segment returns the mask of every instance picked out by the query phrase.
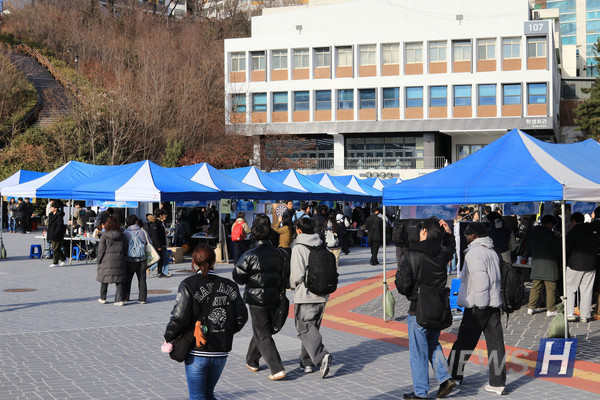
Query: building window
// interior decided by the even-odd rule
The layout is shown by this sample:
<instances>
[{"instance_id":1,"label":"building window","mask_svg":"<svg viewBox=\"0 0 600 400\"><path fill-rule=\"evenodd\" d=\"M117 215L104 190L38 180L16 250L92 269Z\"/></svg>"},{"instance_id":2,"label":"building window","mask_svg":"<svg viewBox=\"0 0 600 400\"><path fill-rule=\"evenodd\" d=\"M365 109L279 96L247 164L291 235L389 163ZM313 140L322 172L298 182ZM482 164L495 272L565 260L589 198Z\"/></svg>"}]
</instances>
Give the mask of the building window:
<instances>
[{"instance_id":1,"label":"building window","mask_svg":"<svg viewBox=\"0 0 600 400\"><path fill-rule=\"evenodd\" d=\"M546 37L527 37L527 49L529 58L546 58Z\"/></svg>"},{"instance_id":2,"label":"building window","mask_svg":"<svg viewBox=\"0 0 600 400\"><path fill-rule=\"evenodd\" d=\"M446 55L447 42L443 41L435 41L429 43L429 62L444 62L447 60Z\"/></svg>"},{"instance_id":3,"label":"building window","mask_svg":"<svg viewBox=\"0 0 600 400\"><path fill-rule=\"evenodd\" d=\"M458 85L454 87L454 106L471 106L471 85Z\"/></svg>"},{"instance_id":4,"label":"building window","mask_svg":"<svg viewBox=\"0 0 600 400\"><path fill-rule=\"evenodd\" d=\"M521 84L507 84L503 86L503 105L517 105L521 104Z\"/></svg>"},{"instance_id":5,"label":"building window","mask_svg":"<svg viewBox=\"0 0 600 400\"><path fill-rule=\"evenodd\" d=\"M251 53L252 63L252 70L255 71L261 70L265 70L266 62L265 53L266 52L263 51L259 52L253 52Z\"/></svg>"},{"instance_id":6,"label":"building window","mask_svg":"<svg viewBox=\"0 0 600 400\"><path fill-rule=\"evenodd\" d=\"M406 87L406 108L417 107L423 107L423 87Z\"/></svg>"},{"instance_id":7,"label":"building window","mask_svg":"<svg viewBox=\"0 0 600 400\"><path fill-rule=\"evenodd\" d=\"M236 53L231 53L231 72L237 72L244 71L246 70L245 53L241 52L234 52Z\"/></svg>"},{"instance_id":8,"label":"building window","mask_svg":"<svg viewBox=\"0 0 600 400\"><path fill-rule=\"evenodd\" d=\"M406 43L406 63L421 63L422 61L422 43L420 42L418 43Z\"/></svg>"},{"instance_id":9,"label":"building window","mask_svg":"<svg viewBox=\"0 0 600 400\"><path fill-rule=\"evenodd\" d=\"M337 67L351 67L353 64L352 47L350 46L347 46L343 47L338 47L337 50L337 64L336 62Z\"/></svg>"},{"instance_id":10,"label":"building window","mask_svg":"<svg viewBox=\"0 0 600 400\"><path fill-rule=\"evenodd\" d=\"M354 108L353 104L353 100L354 90L352 89L342 89L338 90L338 110L352 109Z\"/></svg>"},{"instance_id":11,"label":"building window","mask_svg":"<svg viewBox=\"0 0 600 400\"><path fill-rule=\"evenodd\" d=\"M502 46L503 52L503 58L506 59L516 58L520 58L520 48L521 38L504 38Z\"/></svg>"},{"instance_id":12,"label":"building window","mask_svg":"<svg viewBox=\"0 0 600 400\"><path fill-rule=\"evenodd\" d=\"M399 88L383 88L383 108L398 108L399 106Z\"/></svg>"},{"instance_id":13,"label":"building window","mask_svg":"<svg viewBox=\"0 0 600 400\"><path fill-rule=\"evenodd\" d=\"M287 50L274 50L272 53L272 65L273 69L287 69Z\"/></svg>"},{"instance_id":14,"label":"building window","mask_svg":"<svg viewBox=\"0 0 600 400\"><path fill-rule=\"evenodd\" d=\"M473 154L484 147L484 145L478 144L471 144L469 145L457 145L457 161L463 159L472 154Z\"/></svg>"},{"instance_id":15,"label":"building window","mask_svg":"<svg viewBox=\"0 0 600 400\"><path fill-rule=\"evenodd\" d=\"M301 159L305 161L309 159L318 159L323 160L328 159L325 165L329 165L327 169L333 168L333 139L331 136L327 137L320 137L315 135L308 138L288 139L277 139L265 141L264 146L265 156L270 159L280 158L282 153L286 154L285 158L292 159Z\"/></svg>"},{"instance_id":16,"label":"building window","mask_svg":"<svg viewBox=\"0 0 600 400\"><path fill-rule=\"evenodd\" d=\"M529 83L528 86L528 104L547 104L547 83Z\"/></svg>"},{"instance_id":17,"label":"building window","mask_svg":"<svg viewBox=\"0 0 600 400\"><path fill-rule=\"evenodd\" d=\"M489 105L496 105L496 84L483 84L478 86L479 93L478 94L478 105L482 106Z\"/></svg>"},{"instance_id":18,"label":"building window","mask_svg":"<svg viewBox=\"0 0 600 400\"><path fill-rule=\"evenodd\" d=\"M287 112L288 110L288 93L286 92L276 92L274 93L273 94L273 112Z\"/></svg>"},{"instance_id":19,"label":"building window","mask_svg":"<svg viewBox=\"0 0 600 400\"><path fill-rule=\"evenodd\" d=\"M360 165L359 158L364 163L364 158L379 158L379 160L373 160L373 167L379 166L383 158L387 167L399 167L398 162L404 161L410 163L411 161L400 159L407 158L423 157L423 137L404 137L395 135L376 137L370 135L367 137L348 137L345 141L346 157L353 160L347 160L354 164L348 167L361 168L365 168L369 165ZM401 167L408 168L415 168L415 165L401 165Z\"/></svg>"},{"instance_id":20,"label":"building window","mask_svg":"<svg viewBox=\"0 0 600 400\"><path fill-rule=\"evenodd\" d=\"M310 109L309 103L310 101L309 92L307 91L296 91L298 92L294 92L294 111L309 111Z\"/></svg>"},{"instance_id":21,"label":"building window","mask_svg":"<svg viewBox=\"0 0 600 400\"><path fill-rule=\"evenodd\" d=\"M295 69L304 68L309 68L309 50L307 49L295 49L294 52L294 67Z\"/></svg>"},{"instance_id":22,"label":"building window","mask_svg":"<svg viewBox=\"0 0 600 400\"><path fill-rule=\"evenodd\" d=\"M232 97L232 112L235 113L245 113L246 111L246 94L233 94Z\"/></svg>"},{"instance_id":23,"label":"building window","mask_svg":"<svg viewBox=\"0 0 600 400\"><path fill-rule=\"evenodd\" d=\"M252 112L266 112L267 110L267 97L266 93L256 93L252 95Z\"/></svg>"},{"instance_id":24,"label":"building window","mask_svg":"<svg viewBox=\"0 0 600 400\"><path fill-rule=\"evenodd\" d=\"M315 109L318 110L331 110L331 91L329 90L318 90L320 91L316 91L316 104Z\"/></svg>"},{"instance_id":25,"label":"building window","mask_svg":"<svg viewBox=\"0 0 600 400\"><path fill-rule=\"evenodd\" d=\"M447 86L431 86L430 89L430 107L447 107Z\"/></svg>"},{"instance_id":26,"label":"building window","mask_svg":"<svg viewBox=\"0 0 600 400\"><path fill-rule=\"evenodd\" d=\"M376 100L375 95L375 89L360 89L359 92L360 109L375 109Z\"/></svg>"},{"instance_id":27,"label":"building window","mask_svg":"<svg viewBox=\"0 0 600 400\"><path fill-rule=\"evenodd\" d=\"M492 60L496 58L495 54L495 50L496 40L494 39L479 39L478 42L478 60Z\"/></svg>"},{"instance_id":28,"label":"building window","mask_svg":"<svg viewBox=\"0 0 600 400\"><path fill-rule=\"evenodd\" d=\"M393 43L391 44L382 44L382 48L383 64L399 64L399 43Z\"/></svg>"},{"instance_id":29,"label":"building window","mask_svg":"<svg viewBox=\"0 0 600 400\"><path fill-rule=\"evenodd\" d=\"M453 53L454 61L471 61L471 40L464 40L460 41L453 41Z\"/></svg>"},{"instance_id":30,"label":"building window","mask_svg":"<svg viewBox=\"0 0 600 400\"><path fill-rule=\"evenodd\" d=\"M316 49L315 50L315 67L330 67L331 63L330 50L329 48L318 48Z\"/></svg>"},{"instance_id":31,"label":"building window","mask_svg":"<svg viewBox=\"0 0 600 400\"><path fill-rule=\"evenodd\" d=\"M376 45L373 44L369 45L359 45L359 58L361 66L370 65L376 65Z\"/></svg>"}]
</instances>

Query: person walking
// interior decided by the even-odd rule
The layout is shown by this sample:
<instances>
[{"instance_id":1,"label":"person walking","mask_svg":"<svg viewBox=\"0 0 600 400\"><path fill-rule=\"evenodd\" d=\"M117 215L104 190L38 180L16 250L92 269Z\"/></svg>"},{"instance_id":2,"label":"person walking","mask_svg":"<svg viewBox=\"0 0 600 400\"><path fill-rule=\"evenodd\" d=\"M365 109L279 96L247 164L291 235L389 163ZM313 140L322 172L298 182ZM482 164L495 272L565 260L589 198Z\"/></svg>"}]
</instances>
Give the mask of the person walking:
<instances>
[{"instance_id":1,"label":"person walking","mask_svg":"<svg viewBox=\"0 0 600 400\"><path fill-rule=\"evenodd\" d=\"M115 300L114 305L123 307L125 299L125 292L124 287L127 280L127 264L126 260L128 247L128 242L125 236L121 230L121 224L118 218L114 216L108 216L105 226L105 232L101 235L98 250L97 281L101 282L99 303L104 304L106 303L107 292L109 283L114 283L116 286Z\"/></svg>"},{"instance_id":2,"label":"person walking","mask_svg":"<svg viewBox=\"0 0 600 400\"><path fill-rule=\"evenodd\" d=\"M379 208L375 208L372 213L365 221L365 227L367 231L367 235L369 244L371 249L371 254L370 265L378 265L379 263L377 259L379 249L382 244L383 240L383 220L380 215L381 211Z\"/></svg>"},{"instance_id":3,"label":"person walking","mask_svg":"<svg viewBox=\"0 0 600 400\"><path fill-rule=\"evenodd\" d=\"M50 213L48 219L47 235L46 239L50 241L53 257L53 263L48 267L56 267L64 265L66 258L62 250L62 242L64 238L65 231L64 218L64 213L62 210L62 204L57 200L51 200Z\"/></svg>"},{"instance_id":4,"label":"person walking","mask_svg":"<svg viewBox=\"0 0 600 400\"><path fill-rule=\"evenodd\" d=\"M268 377L269 380L279 380L287 377L281 358L271 334L271 330L281 288L286 286L289 278L289 262L285 253L273 246L269 240L270 232L270 226L266 224L255 224L252 229L251 236L257 240L255 247L244 253L235 265L233 272L233 278L236 283L246 286L244 293L244 299L249 307L252 324L253 335L249 345L246 357L246 367L254 372L258 372L260 358L264 357L271 373Z\"/></svg>"},{"instance_id":5,"label":"person walking","mask_svg":"<svg viewBox=\"0 0 600 400\"><path fill-rule=\"evenodd\" d=\"M252 232L245 219L245 213L241 211L237 213L237 217L235 221L232 226L231 235L232 244L233 250L233 257L234 265L237 264L241 254L242 254L247 250L249 241L247 239L247 235Z\"/></svg>"},{"instance_id":6,"label":"person walking","mask_svg":"<svg viewBox=\"0 0 600 400\"><path fill-rule=\"evenodd\" d=\"M17 204L14 197L11 197L8 204L7 208L8 214L8 224L7 228L9 232L13 233L16 231L16 227L17 223L16 222Z\"/></svg>"},{"instance_id":7,"label":"person walking","mask_svg":"<svg viewBox=\"0 0 600 400\"><path fill-rule=\"evenodd\" d=\"M482 333L485 337L490 370L489 384L485 386L485 391L501 395L505 394L506 373L505 362L505 351L500 308L502 304L501 287L500 257L494 249L494 242L488 235L488 230L484 224L479 222L469 223L464 233L468 244L465 254L464 264L461 273L461 285L457 300L457 305L465 308L455 343L452 348L449 364L451 368L453 378L458 382L462 382L464 375L464 366L472 354Z\"/></svg>"},{"instance_id":8,"label":"person walking","mask_svg":"<svg viewBox=\"0 0 600 400\"><path fill-rule=\"evenodd\" d=\"M292 245L292 256L290 262L290 286L294 291L294 310L295 323L298 336L302 343L300 354L300 366L306 374L313 372L313 367L320 366L321 378L325 378L329 372L332 357L323 344L322 336L320 332L320 327L325 308L329 295L318 295L309 291L305 284L305 279L310 251L309 247L321 246L322 242L318 233L314 233L313 220L306 218L301 218L296 225L297 236Z\"/></svg>"},{"instance_id":9,"label":"person walking","mask_svg":"<svg viewBox=\"0 0 600 400\"><path fill-rule=\"evenodd\" d=\"M169 269L169 261L167 249L167 241L165 227L163 222L166 220L167 216L166 212L162 209L156 209L153 215L148 216L148 229L147 231L151 241L151 243L160 256L160 260L148 269L157 269L157 278L165 278L171 276L168 271Z\"/></svg>"},{"instance_id":10,"label":"person walking","mask_svg":"<svg viewBox=\"0 0 600 400\"><path fill-rule=\"evenodd\" d=\"M216 275L214 269L216 257L213 249L207 245L199 245L194 250L192 256L192 268L198 272L184 280L180 284L171 317L164 334L166 352L172 349L171 342L195 326L198 320L207 331L203 334L197 333L196 340L185 361L185 370L189 396L189 400L215 400L214 389L225 367L228 355L231 350L234 334L240 331L248 320L248 313L237 286L233 281Z\"/></svg>"},{"instance_id":11,"label":"person walking","mask_svg":"<svg viewBox=\"0 0 600 400\"><path fill-rule=\"evenodd\" d=\"M278 221L273 223L271 227L274 231L278 233L279 237L278 243L278 247L287 253L288 257L291 257L291 243L293 239L293 227L292 220L289 214L284 213L283 215L278 217Z\"/></svg>"},{"instance_id":12,"label":"person walking","mask_svg":"<svg viewBox=\"0 0 600 400\"><path fill-rule=\"evenodd\" d=\"M338 223L335 215L331 214L324 224L321 229L323 239L328 250L335 256L336 262L336 269L339 265L339 260L342 248L341 241L345 229L343 230L341 225Z\"/></svg>"},{"instance_id":13,"label":"person walking","mask_svg":"<svg viewBox=\"0 0 600 400\"><path fill-rule=\"evenodd\" d=\"M437 379L440 384L437 394L437 398L442 398L450 394L457 383L448 372L447 362L439 342L440 330L426 329L417 323L417 309L420 287L424 285L443 290L446 286L447 280L447 271L446 267L455 252L455 239L447 223L436 218L431 218L424 221L419 232L419 242L412 244L402 258L395 276L395 283L399 293L405 296L410 302L407 318L409 345L409 356L414 392L403 395L403 399L426 399L430 388L428 362L432 365Z\"/></svg>"},{"instance_id":14,"label":"person walking","mask_svg":"<svg viewBox=\"0 0 600 400\"><path fill-rule=\"evenodd\" d=\"M145 230L141 229L138 223L140 219L134 214L127 216L126 223L127 227L124 234L128 243L128 250L126 259L127 265L127 280L124 289L124 301L129 302L133 276L136 275L138 282L138 302L141 304L146 304L147 300L146 263L146 257L145 248L147 244L150 244L150 239Z\"/></svg>"}]
</instances>

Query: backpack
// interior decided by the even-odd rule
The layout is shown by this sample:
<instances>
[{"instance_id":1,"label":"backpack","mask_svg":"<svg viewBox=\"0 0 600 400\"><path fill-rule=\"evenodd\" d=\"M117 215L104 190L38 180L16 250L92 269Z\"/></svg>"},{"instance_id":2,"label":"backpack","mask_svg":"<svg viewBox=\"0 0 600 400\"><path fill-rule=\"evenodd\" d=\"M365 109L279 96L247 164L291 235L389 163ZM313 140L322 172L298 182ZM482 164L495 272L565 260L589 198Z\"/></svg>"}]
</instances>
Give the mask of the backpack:
<instances>
[{"instance_id":1,"label":"backpack","mask_svg":"<svg viewBox=\"0 0 600 400\"><path fill-rule=\"evenodd\" d=\"M334 233L332 229L327 229L325 232L325 242L327 247L330 248L338 247L339 245L339 241L336 233Z\"/></svg>"},{"instance_id":2,"label":"backpack","mask_svg":"<svg viewBox=\"0 0 600 400\"><path fill-rule=\"evenodd\" d=\"M510 314L520 309L525 298L523 278L520 271L519 271L509 263L505 261L500 256L501 285L502 309L506 314Z\"/></svg>"},{"instance_id":3,"label":"backpack","mask_svg":"<svg viewBox=\"0 0 600 400\"><path fill-rule=\"evenodd\" d=\"M129 240L128 246L128 250L127 255L132 258L145 258L146 254L145 247L138 235L139 233L139 229Z\"/></svg>"},{"instance_id":4,"label":"backpack","mask_svg":"<svg viewBox=\"0 0 600 400\"><path fill-rule=\"evenodd\" d=\"M396 224L394 226L392 233L392 242L397 245L402 245L407 244L407 235L404 222L400 222L399 219Z\"/></svg>"},{"instance_id":5,"label":"backpack","mask_svg":"<svg viewBox=\"0 0 600 400\"><path fill-rule=\"evenodd\" d=\"M310 250L304 281L306 288L311 292L317 295L324 295L332 293L337 289L338 277L335 255L328 250L324 244L314 247L300 243Z\"/></svg>"},{"instance_id":6,"label":"backpack","mask_svg":"<svg viewBox=\"0 0 600 400\"><path fill-rule=\"evenodd\" d=\"M231 237L232 241L236 242L244 240L245 236L245 233L243 228L244 222L240 222L236 221L234 224L232 231Z\"/></svg>"}]
</instances>

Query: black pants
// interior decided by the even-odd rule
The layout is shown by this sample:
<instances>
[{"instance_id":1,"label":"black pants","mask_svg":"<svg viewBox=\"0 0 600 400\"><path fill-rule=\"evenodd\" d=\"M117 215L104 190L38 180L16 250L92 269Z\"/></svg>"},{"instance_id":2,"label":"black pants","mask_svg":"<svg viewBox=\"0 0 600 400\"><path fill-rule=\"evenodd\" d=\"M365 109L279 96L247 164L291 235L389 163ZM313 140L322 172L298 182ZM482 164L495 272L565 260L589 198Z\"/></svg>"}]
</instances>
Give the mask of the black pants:
<instances>
[{"instance_id":1,"label":"black pants","mask_svg":"<svg viewBox=\"0 0 600 400\"><path fill-rule=\"evenodd\" d=\"M243 240L245 241L233 241L232 244L233 249L234 265L235 265L242 254L247 251L247 250L250 246L249 245L249 241Z\"/></svg>"},{"instance_id":2,"label":"black pants","mask_svg":"<svg viewBox=\"0 0 600 400\"><path fill-rule=\"evenodd\" d=\"M116 287L115 298L115 302L120 302L124 301L124 283L115 283ZM102 300L106 300L108 288L109 283L105 283L103 282L101 283L100 292L100 297Z\"/></svg>"},{"instance_id":3,"label":"black pants","mask_svg":"<svg viewBox=\"0 0 600 400\"><path fill-rule=\"evenodd\" d=\"M53 264L58 264L60 260L61 261L65 261L66 259L65 255L63 254L62 247L62 241L53 241L55 240L51 241L51 245L53 257Z\"/></svg>"},{"instance_id":4,"label":"black pants","mask_svg":"<svg viewBox=\"0 0 600 400\"><path fill-rule=\"evenodd\" d=\"M146 302L147 298L146 266L145 261L140 261L136 262L127 262L127 272L128 270L127 281L124 287L124 301L130 301L130 297L131 287L134 274L137 276L139 293L138 298L138 302Z\"/></svg>"},{"instance_id":5,"label":"black pants","mask_svg":"<svg viewBox=\"0 0 600 400\"><path fill-rule=\"evenodd\" d=\"M350 252L349 249L349 248L352 244L352 237L351 232L345 231L342 237L342 252L344 252L344 254L348 254Z\"/></svg>"},{"instance_id":6,"label":"black pants","mask_svg":"<svg viewBox=\"0 0 600 400\"><path fill-rule=\"evenodd\" d=\"M378 252L380 247L382 243L381 241L369 241L370 246L371 250L371 254L370 265L374 265L379 263L377 259Z\"/></svg>"},{"instance_id":7,"label":"black pants","mask_svg":"<svg viewBox=\"0 0 600 400\"><path fill-rule=\"evenodd\" d=\"M256 307L250 305L249 307L252 324L253 335L250 342L246 358L246 362L249 366L258 367L260 358L264 358L272 374L275 374L284 370L281 358L271 334L271 330L275 308Z\"/></svg>"},{"instance_id":8,"label":"black pants","mask_svg":"<svg viewBox=\"0 0 600 400\"><path fill-rule=\"evenodd\" d=\"M449 364L451 368L451 373L454 379L462 379L464 375L464 366L470 357L472 351L474 350L482 332L486 341L490 372L489 381L491 386L500 387L505 386L506 380L505 353L503 334L501 323L501 316L499 308L465 308L463 317L456 340L452 348L449 360Z\"/></svg>"}]
</instances>

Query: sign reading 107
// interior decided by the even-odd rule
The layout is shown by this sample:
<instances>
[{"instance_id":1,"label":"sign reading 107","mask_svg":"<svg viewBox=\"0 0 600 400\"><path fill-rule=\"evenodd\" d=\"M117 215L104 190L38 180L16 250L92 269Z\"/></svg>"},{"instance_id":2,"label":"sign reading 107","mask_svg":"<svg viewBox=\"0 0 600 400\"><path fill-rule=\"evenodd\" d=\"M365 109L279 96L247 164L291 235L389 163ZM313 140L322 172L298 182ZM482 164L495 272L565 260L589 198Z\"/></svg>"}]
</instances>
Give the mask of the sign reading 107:
<instances>
[{"instance_id":1,"label":"sign reading 107","mask_svg":"<svg viewBox=\"0 0 600 400\"><path fill-rule=\"evenodd\" d=\"M524 23L524 32L526 36L531 35L536 35L547 34L548 32L548 21L542 21L536 20L538 21L528 21Z\"/></svg>"}]
</instances>

